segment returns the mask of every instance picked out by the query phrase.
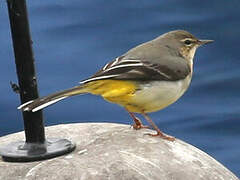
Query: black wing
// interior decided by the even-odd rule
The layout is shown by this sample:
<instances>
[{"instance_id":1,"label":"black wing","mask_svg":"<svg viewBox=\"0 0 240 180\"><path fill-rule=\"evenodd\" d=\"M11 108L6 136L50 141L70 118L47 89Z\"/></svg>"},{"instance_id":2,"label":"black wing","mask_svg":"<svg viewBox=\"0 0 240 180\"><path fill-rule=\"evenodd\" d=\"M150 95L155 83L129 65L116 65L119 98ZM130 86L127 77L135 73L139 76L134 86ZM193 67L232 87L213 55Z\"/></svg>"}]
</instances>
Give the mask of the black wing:
<instances>
[{"instance_id":1,"label":"black wing","mask_svg":"<svg viewBox=\"0 0 240 180\"><path fill-rule=\"evenodd\" d=\"M152 62L146 60L130 59L125 59L124 56L120 56L114 60L104 66L101 70L91 77L90 78L83 81L80 83L85 83L97 80L109 79L126 80L137 80L144 81L155 80L176 81L182 79L184 79L191 71L190 67L189 66L185 60L181 58L173 59L172 59L168 61L159 61L159 63L150 63Z\"/></svg>"}]
</instances>

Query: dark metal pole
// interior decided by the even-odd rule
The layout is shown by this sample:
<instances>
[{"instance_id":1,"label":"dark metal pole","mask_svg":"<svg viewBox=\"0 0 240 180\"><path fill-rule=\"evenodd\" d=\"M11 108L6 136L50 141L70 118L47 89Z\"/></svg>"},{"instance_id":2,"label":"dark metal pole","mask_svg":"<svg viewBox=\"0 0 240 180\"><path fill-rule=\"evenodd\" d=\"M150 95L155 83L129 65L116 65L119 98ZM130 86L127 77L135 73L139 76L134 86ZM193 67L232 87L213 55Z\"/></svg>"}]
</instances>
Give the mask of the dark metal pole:
<instances>
[{"instance_id":1,"label":"dark metal pole","mask_svg":"<svg viewBox=\"0 0 240 180\"><path fill-rule=\"evenodd\" d=\"M25 0L7 0L12 37L15 56L15 60L20 90L20 96L22 104L26 102L39 97L38 95L37 82L35 73L34 62L34 57L32 49L32 41L30 36L28 18ZM39 111L34 113L30 112L23 112L24 125L26 138L26 142L30 143L35 142L44 143L45 139L42 111Z\"/></svg>"},{"instance_id":2,"label":"dark metal pole","mask_svg":"<svg viewBox=\"0 0 240 180\"><path fill-rule=\"evenodd\" d=\"M26 0L7 0L8 9L13 43L17 73L18 77L20 92L20 96L22 104L28 101L38 98L37 80L36 78L34 64L34 59L32 47L32 42L30 34L27 11L26 4ZM75 149L75 144L73 144L69 141L65 139L59 139L57 138L45 140L44 126L43 119L42 110L37 112L23 112L24 127L25 131L26 141L15 142L11 143L5 147L0 149L0 155L2 155L3 159L7 161L32 161L46 159L54 157L70 152Z\"/></svg>"}]
</instances>

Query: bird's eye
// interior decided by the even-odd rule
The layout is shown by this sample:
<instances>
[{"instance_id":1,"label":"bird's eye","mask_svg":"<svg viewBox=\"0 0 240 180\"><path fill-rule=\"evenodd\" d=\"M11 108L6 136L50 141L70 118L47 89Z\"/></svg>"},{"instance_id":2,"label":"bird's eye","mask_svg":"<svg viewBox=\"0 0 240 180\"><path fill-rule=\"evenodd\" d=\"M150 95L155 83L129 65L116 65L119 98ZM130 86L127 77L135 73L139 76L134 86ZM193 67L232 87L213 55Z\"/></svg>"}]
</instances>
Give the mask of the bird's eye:
<instances>
[{"instance_id":1,"label":"bird's eye","mask_svg":"<svg viewBox=\"0 0 240 180\"><path fill-rule=\"evenodd\" d=\"M183 42L187 45L190 45L192 42L190 40L186 40Z\"/></svg>"}]
</instances>

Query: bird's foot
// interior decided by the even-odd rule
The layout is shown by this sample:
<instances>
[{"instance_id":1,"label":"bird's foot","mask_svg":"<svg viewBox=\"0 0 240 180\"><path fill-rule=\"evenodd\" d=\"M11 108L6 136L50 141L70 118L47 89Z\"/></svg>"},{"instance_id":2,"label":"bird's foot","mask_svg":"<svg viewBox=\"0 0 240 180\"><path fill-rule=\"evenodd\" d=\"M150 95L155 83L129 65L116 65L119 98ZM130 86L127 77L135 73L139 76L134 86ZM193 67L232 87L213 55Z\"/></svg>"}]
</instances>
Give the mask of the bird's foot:
<instances>
[{"instance_id":1,"label":"bird's foot","mask_svg":"<svg viewBox=\"0 0 240 180\"><path fill-rule=\"evenodd\" d=\"M172 142L175 141L175 137L170 136L166 135L159 130L158 132L157 130L157 134L153 134L149 133L145 135L148 135L154 137L158 136L159 137L163 139L165 139Z\"/></svg>"},{"instance_id":2,"label":"bird's foot","mask_svg":"<svg viewBox=\"0 0 240 180\"><path fill-rule=\"evenodd\" d=\"M134 115L135 114L131 112L126 109L134 121L134 124L130 126L134 128L132 129L138 130L144 128L149 128L149 126L147 126L143 125L140 119Z\"/></svg>"},{"instance_id":3,"label":"bird's foot","mask_svg":"<svg viewBox=\"0 0 240 180\"><path fill-rule=\"evenodd\" d=\"M149 126L144 125L141 123L135 123L132 125L133 129L138 130L144 128L149 128Z\"/></svg>"},{"instance_id":4,"label":"bird's foot","mask_svg":"<svg viewBox=\"0 0 240 180\"><path fill-rule=\"evenodd\" d=\"M133 129L138 130L144 128L149 128L149 126L147 126L143 125L140 119L135 116L134 118L134 122L136 122L132 125Z\"/></svg>"}]
</instances>

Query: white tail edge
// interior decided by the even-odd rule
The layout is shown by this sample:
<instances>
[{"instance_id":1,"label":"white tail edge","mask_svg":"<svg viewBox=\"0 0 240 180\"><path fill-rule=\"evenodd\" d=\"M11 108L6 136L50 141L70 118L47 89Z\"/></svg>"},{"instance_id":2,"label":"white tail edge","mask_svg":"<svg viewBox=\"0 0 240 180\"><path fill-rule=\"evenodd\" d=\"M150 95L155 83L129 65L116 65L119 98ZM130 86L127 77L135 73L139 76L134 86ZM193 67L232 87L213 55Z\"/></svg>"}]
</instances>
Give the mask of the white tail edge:
<instances>
[{"instance_id":1,"label":"white tail edge","mask_svg":"<svg viewBox=\"0 0 240 180\"><path fill-rule=\"evenodd\" d=\"M33 109L32 108L32 112L35 112L46 107L59 101L68 97L66 96L62 97L61 97L57 99L55 99L46 103L39 106ZM25 108L27 109L24 109L24 111L28 111L30 109Z\"/></svg>"},{"instance_id":2,"label":"white tail edge","mask_svg":"<svg viewBox=\"0 0 240 180\"><path fill-rule=\"evenodd\" d=\"M20 109L25 106L33 102L33 100L29 101L19 106L17 109Z\"/></svg>"}]
</instances>

